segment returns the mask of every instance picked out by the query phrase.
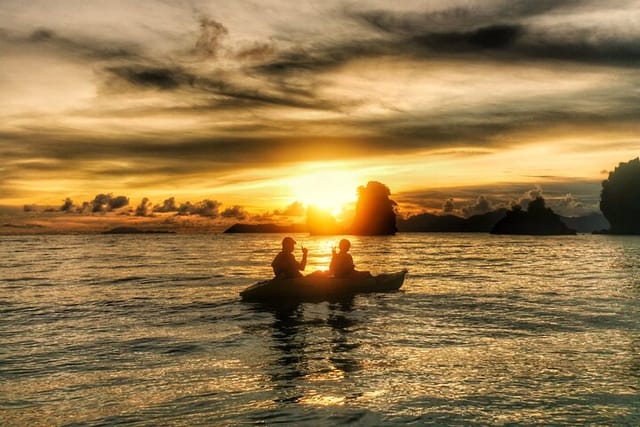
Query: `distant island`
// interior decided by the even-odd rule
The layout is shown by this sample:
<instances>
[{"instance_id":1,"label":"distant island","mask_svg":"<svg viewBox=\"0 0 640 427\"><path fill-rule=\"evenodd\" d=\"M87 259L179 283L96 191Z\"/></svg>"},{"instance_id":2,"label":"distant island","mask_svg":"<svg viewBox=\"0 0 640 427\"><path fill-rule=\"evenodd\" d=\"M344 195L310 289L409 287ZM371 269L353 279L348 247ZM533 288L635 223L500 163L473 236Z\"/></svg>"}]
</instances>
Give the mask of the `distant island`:
<instances>
[{"instance_id":1,"label":"distant island","mask_svg":"<svg viewBox=\"0 0 640 427\"><path fill-rule=\"evenodd\" d=\"M507 215L507 209L500 209L490 212L465 218L453 215L438 215L427 213L417 214L407 218L397 217L397 228L399 232L413 232L436 233L440 232L455 233L459 232L466 233L490 233L494 226ZM567 227L579 233L592 233L608 229L610 225L602 214L595 212L584 216L574 217L557 216ZM309 231L305 224L282 225L270 224L251 224L237 223L227 229L224 233L305 233Z\"/></svg>"},{"instance_id":2,"label":"distant island","mask_svg":"<svg viewBox=\"0 0 640 427\"><path fill-rule=\"evenodd\" d=\"M561 220L560 216L554 213L552 209L546 207L543 197L538 197L528 203L528 208L525 212L519 204L507 211L505 217L496 223L491 230L491 234L541 235L575 235L577 231L570 228Z\"/></svg>"},{"instance_id":3,"label":"distant island","mask_svg":"<svg viewBox=\"0 0 640 427\"><path fill-rule=\"evenodd\" d=\"M594 233L611 227L603 214L594 212L581 217L562 217L546 207L544 198L538 197L529 203L526 211L518 204L509 209L503 208L465 218L454 215L439 215L428 213L417 214L404 218L398 215L395 209L397 203L389 198L390 192L389 188L383 184L375 181L369 181L366 186L358 187L358 198L354 220L351 225L338 223L331 214L313 206L308 207L306 224L277 225L272 223L256 224L237 223L225 230L224 233L302 233L307 232L313 235L338 235L342 234L361 235L391 235L397 232L453 232L538 235L570 235L579 233Z\"/></svg>"},{"instance_id":4,"label":"distant island","mask_svg":"<svg viewBox=\"0 0 640 427\"><path fill-rule=\"evenodd\" d=\"M493 226L506 215L506 209L500 209L495 211L490 212L465 218L453 215L439 215L424 213L408 217L407 219L398 218L397 222L399 231L404 232L480 232L489 233Z\"/></svg>"},{"instance_id":5,"label":"distant island","mask_svg":"<svg viewBox=\"0 0 640 427\"><path fill-rule=\"evenodd\" d=\"M102 234L175 234L176 232L171 230L151 229L142 229L133 227L125 226L118 226L120 227L115 227L108 230L102 232Z\"/></svg>"},{"instance_id":6,"label":"distant island","mask_svg":"<svg viewBox=\"0 0 640 427\"><path fill-rule=\"evenodd\" d=\"M385 184L375 181L369 181L366 186L359 186L354 219L349 223L341 223L330 213L314 206L307 206L306 222L283 225L274 223L237 223L227 228L223 233L308 233L312 235L392 235L398 232L450 232L540 235L568 235L583 233L640 234L640 222L636 220L640 214L640 159L636 158L626 163L620 163L603 183L600 206L602 213L596 212L577 217L560 216L547 207L543 198L539 197L529 202L526 210L516 204L510 209L502 208L469 217L462 217L449 214L441 215L429 213L422 213L405 217L398 215L396 202L390 199L391 192ZM130 234L173 233L164 229L151 229L128 227L109 228L104 234ZM121 196L110 201L120 203Z\"/></svg>"},{"instance_id":7,"label":"distant island","mask_svg":"<svg viewBox=\"0 0 640 427\"><path fill-rule=\"evenodd\" d=\"M296 233L303 233L308 231L306 224L279 225L271 223L257 224L252 224L236 223L224 231L224 233Z\"/></svg>"}]
</instances>

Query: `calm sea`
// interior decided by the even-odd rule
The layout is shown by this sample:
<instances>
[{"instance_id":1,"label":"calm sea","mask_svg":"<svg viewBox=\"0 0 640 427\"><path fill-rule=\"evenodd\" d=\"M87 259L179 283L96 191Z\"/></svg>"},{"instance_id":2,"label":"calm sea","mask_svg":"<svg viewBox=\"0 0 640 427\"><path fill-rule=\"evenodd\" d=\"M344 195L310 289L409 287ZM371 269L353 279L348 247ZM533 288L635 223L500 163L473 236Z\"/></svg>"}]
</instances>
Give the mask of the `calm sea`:
<instances>
[{"instance_id":1,"label":"calm sea","mask_svg":"<svg viewBox=\"0 0 640 427\"><path fill-rule=\"evenodd\" d=\"M269 263L279 249L280 235L93 235L0 237L0 423L4 426L71 425L210 425L286 424L299 425L491 424L542 425L640 425L640 238L584 235L557 237L510 237L479 234L402 234L383 238L352 238L352 252L358 268L379 272L409 268L409 275L400 293L362 295L340 303L308 303L279 309L241 302L237 293L249 284L271 276ZM296 236L310 250L309 271L327 267L331 248L339 238Z\"/></svg>"}]
</instances>

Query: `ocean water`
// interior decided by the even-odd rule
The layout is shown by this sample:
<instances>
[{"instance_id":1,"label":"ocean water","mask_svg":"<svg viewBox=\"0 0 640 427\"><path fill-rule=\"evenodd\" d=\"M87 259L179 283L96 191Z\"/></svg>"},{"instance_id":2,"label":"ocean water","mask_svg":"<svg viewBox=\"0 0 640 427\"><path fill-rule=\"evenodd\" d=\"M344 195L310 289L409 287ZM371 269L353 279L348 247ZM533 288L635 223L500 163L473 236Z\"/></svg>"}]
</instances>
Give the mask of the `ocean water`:
<instances>
[{"instance_id":1,"label":"ocean water","mask_svg":"<svg viewBox=\"0 0 640 427\"><path fill-rule=\"evenodd\" d=\"M279 249L280 235L92 235L0 237L0 424L4 426L73 425L405 425L490 425L640 425L640 238L607 236L520 237L477 234L402 234L392 237L350 238L356 267L377 272L410 269L401 292L355 296L352 300L273 307L241 302L237 293L245 287L271 275L269 263ZM295 236L310 251L308 271L326 268L336 237Z\"/></svg>"}]
</instances>

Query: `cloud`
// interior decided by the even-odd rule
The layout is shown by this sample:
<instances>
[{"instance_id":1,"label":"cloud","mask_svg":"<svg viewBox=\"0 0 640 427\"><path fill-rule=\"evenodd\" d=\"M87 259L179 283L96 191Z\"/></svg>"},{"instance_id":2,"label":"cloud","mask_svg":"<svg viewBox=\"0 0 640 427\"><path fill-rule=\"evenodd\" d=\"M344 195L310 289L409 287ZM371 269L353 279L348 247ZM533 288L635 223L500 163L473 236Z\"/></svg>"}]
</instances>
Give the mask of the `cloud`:
<instances>
[{"instance_id":1,"label":"cloud","mask_svg":"<svg viewBox=\"0 0 640 427\"><path fill-rule=\"evenodd\" d=\"M481 7L464 7L454 6L436 12L415 10L408 11L347 9L344 17L373 31L366 36L360 32L334 42L309 43L282 51L271 60L256 66L255 71L268 75L310 75L343 66L357 60L381 58L390 56L414 60L431 61L446 58L466 59L472 62L528 60L553 62L562 61L600 65L605 64L635 67L640 57L640 33L621 34L599 29L593 21L591 25L577 21L579 14L594 4L588 1L550 2L544 1L534 6L518 1L489 3ZM544 15L566 17L564 24L552 26L539 18ZM572 13L576 15L575 20L570 19Z\"/></svg>"},{"instance_id":2,"label":"cloud","mask_svg":"<svg viewBox=\"0 0 640 427\"><path fill-rule=\"evenodd\" d=\"M516 205L520 205L524 209L526 209L530 202L539 198L544 198L544 192L541 186L538 185L531 189L530 189L521 195L513 204Z\"/></svg>"},{"instance_id":3,"label":"cloud","mask_svg":"<svg viewBox=\"0 0 640 427\"><path fill-rule=\"evenodd\" d=\"M484 214L490 212L495 209L489 200L482 195L477 198L475 202L462 208L463 216L467 217Z\"/></svg>"},{"instance_id":4,"label":"cloud","mask_svg":"<svg viewBox=\"0 0 640 427\"><path fill-rule=\"evenodd\" d=\"M594 4L589 1L552 2L538 2L534 5L519 1L506 3L500 2L479 7L454 7L436 12L400 12L380 10L350 12L351 16L356 20L391 37L391 43L382 50L386 53L392 52L396 55L427 59L441 54L454 55L481 53L486 56L491 49L498 53L491 58L501 60L508 59L558 60L628 66L634 67L640 57L640 33L623 36L614 34L604 35L591 21L591 25L568 21L562 26L549 27L543 19L532 20L544 14L548 17L577 15Z\"/></svg>"},{"instance_id":5,"label":"cloud","mask_svg":"<svg viewBox=\"0 0 640 427\"><path fill-rule=\"evenodd\" d=\"M107 212L125 207L129 204L129 198L122 196L118 196L114 197L110 192L109 194L100 194L96 195L94 199L90 203L92 213Z\"/></svg>"},{"instance_id":6,"label":"cloud","mask_svg":"<svg viewBox=\"0 0 640 427\"><path fill-rule=\"evenodd\" d=\"M152 63L138 63L106 67L104 71L111 76L104 81L106 86L116 92L120 91L124 88L119 83L124 82L134 89L155 89L163 91L176 91L180 90L191 92L198 99L203 96L211 96L205 103L199 103L193 106L193 110L217 110L223 107L231 109L266 106L280 106L307 109L317 109L334 110L339 105L332 101L315 97L300 91L290 91L273 89L267 90L267 85L257 88L232 82L231 79L215 78L194 71L190 71L183 67L175 64L165 65L159 65ZM228 104L230 100L235 103Z\"/></svg>"},{"instance_id":7,"label":"cloud","mask_svg":"<svg viewBox=\"0 0 640 427\"><path fill-rule=\"evenodd\" d=\"M569 13L593 2L589 0L569 0L560 2L552 0L544 0L533 2L525 0L501 1L484 2L480 5L470 2L462 6L454 1L448 6L433 9L394 11L382 9L373 10L359 9L347 9L346 13L355 20L380 31L392 34L403 34L410 35L423 32L427 28L439 33L450 32L463 28L486 27L498 21L509 22L526 20L555 12Z\"/></svg>"},{"instance_id":8,"label":"cloud","mask_svg":"<svg viewBox=\"0 0 640 427\"><path fill-rule=\"evenodd\" d=\"M264 61L276 54L277 50L272 42L266 42L255 41L238 49L233 55L235 59L242 61Z\"/></svg>"},{"instance_id":9,"label":"cloud","mask_svg":"<svg viewBox=\"0 0 640 427\"><path fill-rule=\"evenodd\" d=\"M500 25L493 25L476 29L468 32L434 33L429 33L418 35L412 38L411 41L417 48L422 47L437 51L441 51L461 53L468 51L474 51L492 49L496 50L505 49L513 45L524 32L524 28L520 25L506 24Z\"/></svg>"},{"instance_id":10,"label":"cloud","mask_svg":"<svg viewBox=\"0 0 640 427\"><path fill-rule=\"evenodd\" d=\"M41 47L66 55L70 55L87 60L95 61L112 60L130 60L142 57L141 56L140 48L134 43L126 43L98 38L93 39L78 36L70 37L66 37L51 29L44 27L33 30L28 36L17 35L8 31L0 32L0 41L4 41L16 46L26 46Z\"/></svg>"},{"instance_id":11,"label":"cloud","mask_svg":"<svg viewBox=\"0 0 640 427\"><path fill-rule=\"evenodd\" d=\"M163 205L157 205L153 207L153 211L156 212L178 212L179 210L179 206L177 205L174 197L170 197L170 198L164 200L162 204Z\"/></svg>"},{"instance_id":12,"label":"cloud","mask_svg":"<svg viewBox=\"0 0 640 427\"><path fill-rule=\"evenodd\" d=\"M222 46L222 41L224 37L228 35L229 31L224 25L208 17L200 17L200 33L194 48L194 53L201 56L213 58L217 57Z\"/></svg>"},{"instance_id":13,"label":"cloud","mask_svg":"<svg viewBox=\"0 0 640 427\"><path fill-rule=\"evenodd\" d=\"M214 218L219 217L219 210L221 203L217 201L213 200L206 199L202 201L192 204L191 202L187 202L180 205L178 212L181 215L197 215L205 217Z\"/></svg>"},{"instance_id":14,"label":"cloud","mask_svg":"<svg viewBox=\"0 0 640 427\"><path fill-rule=\"evenodd\" d=\"M173 90L185 85L193 85L195 78L179 68L173 68L146 66L129 65L109 67L105 70L134 86L150 88L154 88L162 90Z\"/></svg>"},{"instance_id":15,"label":"cloud","mask_svg":"<svg viewBox=\"0 0 640 427\"><path fill-rule=\"evenodd\" d=\"M71 198L67 197L64 201L63 205L61 206L60 211L70 213L68 212L73 212L76 208Z\"/></svg>"},{"instance_id":16,"label":"cloud","mask_svg":"<svg viewBox=\"0 0 640 427\"><path fill-rule=\"evenodd\" d=\"M27 181L56 177L63 173L76 183L103 189L108 179L158 186L197 176L218 177L238 168L269 169L306 160L362 159L390 154L401 155L462 147L497 152L545 139L550 131L602 140L600 150L615 139L620 128L635 135L640 104L636 102L637 64L640 57L640 32L631 25L635 11L592 1L515 1L427 3L390 5L359 2L314 8L315 22L292 19L294 12L269 5L270 13L222 5L208 12L171 6L180 20L178 24L156 10L153 17L132 16L131 22L146 22L121 32L93 31L94 21L66 25L34 16L19 24L3 22L0 43L12 49L2 71L10 77L1 89L25 110L5 111L0 131L0 153L4 163L0 171L0 194L19 200L33 185ZM32 81L27 74L43 56L62 73L83 69L77 103L58 102L30 85L25 92L35 93L32 109L21 92L12 93L11 81ZM479 193L500 204L491 192L477 192L464 199L455 198L457 207L476 204ZM44 68L53 88L57 83L54 66ZM586 204L583 193L566 190L556 196L569 193ZM583 144L585 150L595 150L596 141ZM441 209L443 198L428 203ZM40 112L44 107L55 110L54 114ZM178 211L174 206L157 208Z\"/></svg>"},{"instance_id":17,"label":"cloud","mask_svg":"<svg viewBox=\"0 0 640 427\"><path fill-rule=\"evenodd\" d=\"M416 213L426 209L434 213L442 211L442 202L448 199L456 200L456 206L462 206L460 212L465 216L470 216L501 208L508 208L515 204L520 204L525 210L529 202L539 196L544 197L548 206L564 215L576 216L598 211L598 204L600 199L601 181L597 179L591 180L585 180L555 177L547 177L542 184L534 185L527 183L508 183L477 186L470 185L457 187L433 188L409 192L400 192L393 195L398 203Z\"/></svg>"},{"instance_id":18,"label":"cloud","mask_svg":"<svg viewBox=\"0 0 640 427\"><path fill-rule=\"evenodd\" d=\"M306 209L303 203L298 201L294 201L283 210L275 210L272 215L280 216L293 217L302 216L306 215Z\"/></svg>"},{"instance_id":19,"label":"cloud","mask_svg":"<svg viewBox=\"0 0 640 427\"><path fill-rule=\"evenodd\" d=\"M586 214L586 213L596 211L595 209L586 207L584 203L578 200L569 193L564 196L560 198L550 201L550 207L556 212L562 215L569 216L574 216Z\"/></svg>"},{"instance_id":20,"label":"cloud","mask_svg":"<svg viewBox=\"0 0 640 427\"><path fill-rule=\"evenodd\" d=\"M442 209L443 214L451 214L455 211L455 207L453 199L450 198L445 200L443 204Z\"/></svg>"},{"instance_id":21,"label":"cloud","mask_svg":"<svg viewBox=\"0 0 640 427\"><path fill-rule=\"evenodd\" d=\"M141 201L140 205L137 206L135 211L135 215L138 216L152 216L154 211L153 209L153 205L148 198L144 197Z\"/></svg>"},{"instance_id":22,"label":"cloud","mask_svg":"<svg viewBox=\"0 0 640 427\"><path fill-rule=\"evenodd\" d=\"M248 214L243 207L238 205L235 205L222 211L221 216L224 218L233 218L237 219L242 220L248 217Z\"/></svg>"}]
</instances>

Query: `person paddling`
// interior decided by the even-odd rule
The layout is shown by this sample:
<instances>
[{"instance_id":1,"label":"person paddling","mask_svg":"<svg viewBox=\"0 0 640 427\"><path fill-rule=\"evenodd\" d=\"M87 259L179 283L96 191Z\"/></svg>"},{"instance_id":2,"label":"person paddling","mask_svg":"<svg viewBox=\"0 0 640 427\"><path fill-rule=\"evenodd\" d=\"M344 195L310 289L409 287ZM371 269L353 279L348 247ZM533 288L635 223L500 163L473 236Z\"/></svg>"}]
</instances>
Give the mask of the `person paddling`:
<instances>
[{"instance_id":1,"label":"person paddling","mask_svg":"<svg viewBox=\"0 0 640 427\"><path fill-rule=\"evenodd\" d=\"M273 269L275 277L279 279L295 278L304 276L299 272L304 270L306 266L307 260L308 249L302 246L302 258L300 262L297 261L293 253L296 242L292 237L285 237L282 241L282 251L276 255L271 265Z\"/></svg>"}]
</instances>

